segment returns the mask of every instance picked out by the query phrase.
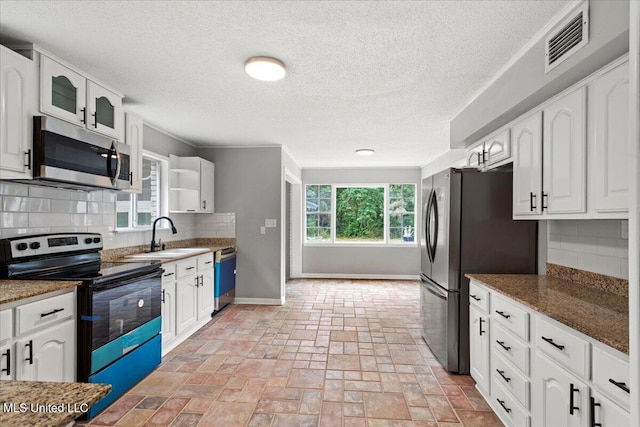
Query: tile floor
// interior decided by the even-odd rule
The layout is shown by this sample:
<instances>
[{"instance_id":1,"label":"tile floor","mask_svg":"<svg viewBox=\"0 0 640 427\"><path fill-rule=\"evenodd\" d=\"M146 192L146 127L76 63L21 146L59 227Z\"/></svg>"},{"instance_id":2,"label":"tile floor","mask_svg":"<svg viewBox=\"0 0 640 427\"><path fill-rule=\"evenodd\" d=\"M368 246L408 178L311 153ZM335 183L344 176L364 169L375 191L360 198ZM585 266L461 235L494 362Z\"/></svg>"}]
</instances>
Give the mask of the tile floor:
<instances>
[{"instance_id":1,"label":"tile floor","mask_svg":"<svg viewBox=\"0 0 640 427\"><path fill-rule=\"evenodd\" d=\"M498 426L502 425L475 388L471 377L450 375L440 366L420 336L419 281L332 280L295 280L287 283L287 302L283 307L243 305L229 307L163 359L162 365L89 424L97 426L247 426L296 427L311 426L343 427L441 426Z\"/></svg>"}]
</instances>

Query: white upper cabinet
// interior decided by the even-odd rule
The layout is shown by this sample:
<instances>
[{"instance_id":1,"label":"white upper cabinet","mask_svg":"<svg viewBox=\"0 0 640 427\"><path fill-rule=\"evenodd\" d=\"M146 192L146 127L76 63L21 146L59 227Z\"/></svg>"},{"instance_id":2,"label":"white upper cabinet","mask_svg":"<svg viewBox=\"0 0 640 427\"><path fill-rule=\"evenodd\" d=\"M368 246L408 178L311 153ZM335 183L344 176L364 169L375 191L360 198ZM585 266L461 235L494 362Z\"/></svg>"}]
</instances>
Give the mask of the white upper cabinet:
<instances>
[{"instance_id":1,"label":"white upper cabinet","mask_svg":"<svg viewBox=\"0 0 640 427\"><path fill-rule=\"evenodd\" d=\"M125 143L130 146L130 158L131 188L126 191L133 193L142 193L142 161L143 139L143 121L141 117L131 113L127 112L125 116Z\"/></svg>"},{"instance_id":2,"label":"white upper cabinet","mask_svg":"<svg viewBox=\"0 0 640 427\"><path fill-rule=\"evenodd\" d=\"M41 58L41 86L40 107L42 112L59 118L80 126L85 126L87 114L86 109L86 78L78 73L61 64L54 60L42 55Z\"/></svg>"},{"instance_id":3,"label":"white upper cabinet","mask_svg":"<svg viewBox=\"0 0 640 427\"><path fill-rule=\"evenodd\" d=\"M510 130L506 129L492 136L484 142L483 161L485 168L496 164L504 160L511 158L511 151Z\"/></svg>"},{"instance_id":4,"label":"white upper cabinet","mask_svg":"<svg viewBox=\"0 0 640 427\"><path fill-rule=\"evenodd\" d=\"M629 64L625 62L601 76L589 85L589 108L593 113L590 117L590 165L593 169L590 174L593 178L593 200L595 212L627 212L629 203L629 98L630 91L629 84Z\"/></svg>"},{"instance_id":5,"label":"white upper cabinet","mask_svg":"<svg viewBox=\"0 0 640 427\"><path fill-rule=\"evenodd\" d=\"M118 139L122 139L121 134L122 122L124 118L122 107L122 97L106 89L93 81L87 80L87 109L89 118L87 127L95 131L112 137Z\"/></svg>"},{"instance_id":6,"label":"white upper cabinet","mask_svg":"<svg viewBox=\"0 0 640 427\"><path fill-rule=\"evenodd\" d=\"M586 86L580 88L556 100L543 109L543 129L543 180L542 209L548 209L548 214L563 213L581 213L586 212L586 119Z\"/></svg>"},{"instance_id":7,"label":"white upper cabinet","mask_svg":"<svg viewBox=\"0 0 640 427\"><path fill-rule=\"evenodd\" d=\"M475 167L479 169L486 169L503 164L511 158L511 150L510 131L507 127L491 135L486 139L479 143L472 145L467 151L466 167Z\"/></svg>"},{"instance_id":8,"label":"white upper cabinet","mask_svg":"<svg viewBox=\"0 0 640 427\"><path fill-rule=\"evenodd\" d=\"M119 140L123 140L124 117L122 107L122 96L108 89L55 60L41 53L40 58L41 91L40 96L40 108L42 112Z\"/></svg>"},{"instance_id":9,"label":"white upper cabinet","mask_svg":"<svg viewBox=\"0 0 640 427\"><path fill-rule=\"evenodd\" d=\"M214 212L214 179L215 165L208 161L199 157L181 157L170 155L170 168L169 187L170 191L169 206L170 212L176 213L180 212L197 213L210 213Z\"/></svg>"},{"instance_id":10,"label":"white upper cabinet","mask_svg":"<svg viewBox=\"0 0 640 427\"><path fill-rule=\"evenodd\" d=\"M30 60L0 45L0 178L30 178L32 174L31 167L32 123L29 111L30 86L32 65Z\"/></svg>"},{"instance_id":11,"label":"white upper cabinet","mask_svg":"<svg viewBox=\"0 0 640 427\"><path fill-rule=\"evenodd\" d=\"M537 112L516 123L512 128L513 144L513 216L524 215L537 215L541 213L540 197L542 186L542 112Z\"/></svg>"}]
</instances>

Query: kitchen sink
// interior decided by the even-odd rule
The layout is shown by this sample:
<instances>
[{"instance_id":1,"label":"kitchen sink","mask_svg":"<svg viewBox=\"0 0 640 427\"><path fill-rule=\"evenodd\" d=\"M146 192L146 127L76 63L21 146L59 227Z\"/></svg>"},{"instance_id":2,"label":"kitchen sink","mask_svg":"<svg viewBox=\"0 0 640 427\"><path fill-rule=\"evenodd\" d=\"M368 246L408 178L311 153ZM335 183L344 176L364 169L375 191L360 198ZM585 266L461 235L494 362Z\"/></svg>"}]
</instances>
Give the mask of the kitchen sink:
<instances>
[{"instance_id":1,"label":"kitchen sink","mask_svg":"<svg viewBox=\"0 0 640 427\"><path fill-rule=\"evenodd\" d=\"M135 259L146 260L167 259L179 257L182 257L186 255L194 255L200 253L204 253L209 251L209 248L176 248L174 249L169 249L162 251L135 254L126 256L126 258Z\"/></svg>"}]
</instances>

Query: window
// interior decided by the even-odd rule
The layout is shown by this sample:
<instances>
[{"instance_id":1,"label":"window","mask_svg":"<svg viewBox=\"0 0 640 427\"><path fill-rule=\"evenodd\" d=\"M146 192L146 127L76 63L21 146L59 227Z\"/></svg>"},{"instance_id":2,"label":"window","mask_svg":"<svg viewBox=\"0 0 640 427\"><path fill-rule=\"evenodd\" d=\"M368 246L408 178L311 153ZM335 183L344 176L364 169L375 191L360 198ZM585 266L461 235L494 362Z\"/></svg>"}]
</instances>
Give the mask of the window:
<instances>
[{"instance_id":1,"label":"window","mask_svg":"<svg viewBox=\"0 0 640 427\"><path fill-rule=\"evenodd\" d=\"M306 185L306 232L307 240L312 241L330 241L331 237L331 199L332 189L331 185Z\"/></svg>"},{"instance_id":2,"label":"window","mask_svg":"<svg viewBox=\"0 0 640 427\"><path fill-rule=\"evenodd\" d=\"M402 242L400 241L410 242L414 241L415 231L415 184L393 184L389 186L389 240L392 242Z\"/></svg>"},{"instance_id":3,"label":"window","mask_svg":"<svg viewBox=\"0 0 640 427\"><path fill-rule=\"evenodd\" d=\"M387 185L306 185L306 242L341 243L360 243L399 244L415 242L415 226L416 184L389 184Z\"/></svg>"},{"instance_id":4,"label":"window","mask_svg":"<svg viewBox=\"0 0 640 427\"><path fill-rule=\"evenodd\" d=\"M116 226L118 229L143 228L150 227L154 219L165 214L167 210L162 208L166 205L162 199L162 184L164 177L164 171L167 169L166 160L148 153L143 154L142 169L142 192L138 194L119 192L116 198Z\"/></svg>"}]
</instances>

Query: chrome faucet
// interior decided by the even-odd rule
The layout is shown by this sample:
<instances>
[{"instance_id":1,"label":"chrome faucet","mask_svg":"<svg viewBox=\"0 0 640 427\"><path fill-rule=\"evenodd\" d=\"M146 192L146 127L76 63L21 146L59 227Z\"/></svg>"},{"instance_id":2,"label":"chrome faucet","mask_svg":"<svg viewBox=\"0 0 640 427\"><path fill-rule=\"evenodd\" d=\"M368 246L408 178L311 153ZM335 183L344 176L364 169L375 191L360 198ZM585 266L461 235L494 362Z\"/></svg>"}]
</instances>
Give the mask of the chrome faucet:
<instances>
[{"instance_id":1,"label":"chrome faucet","mask_svg":"<svg viewBox=\"0 0 640 427\"><path fill-rule=\"evenodd\" d=\"M168 220L170 222L171 226L172 233L176 235L177 231L172 221L169 217L165 216L161 216L154 220L153 225L152 238L150 246L150 252L155 252L157 248L161 248L161 243L160 245L161 240L156 244L155 240L156 230L156 225L159 220L164 219Z\"/></svg>"}]
</instances>

